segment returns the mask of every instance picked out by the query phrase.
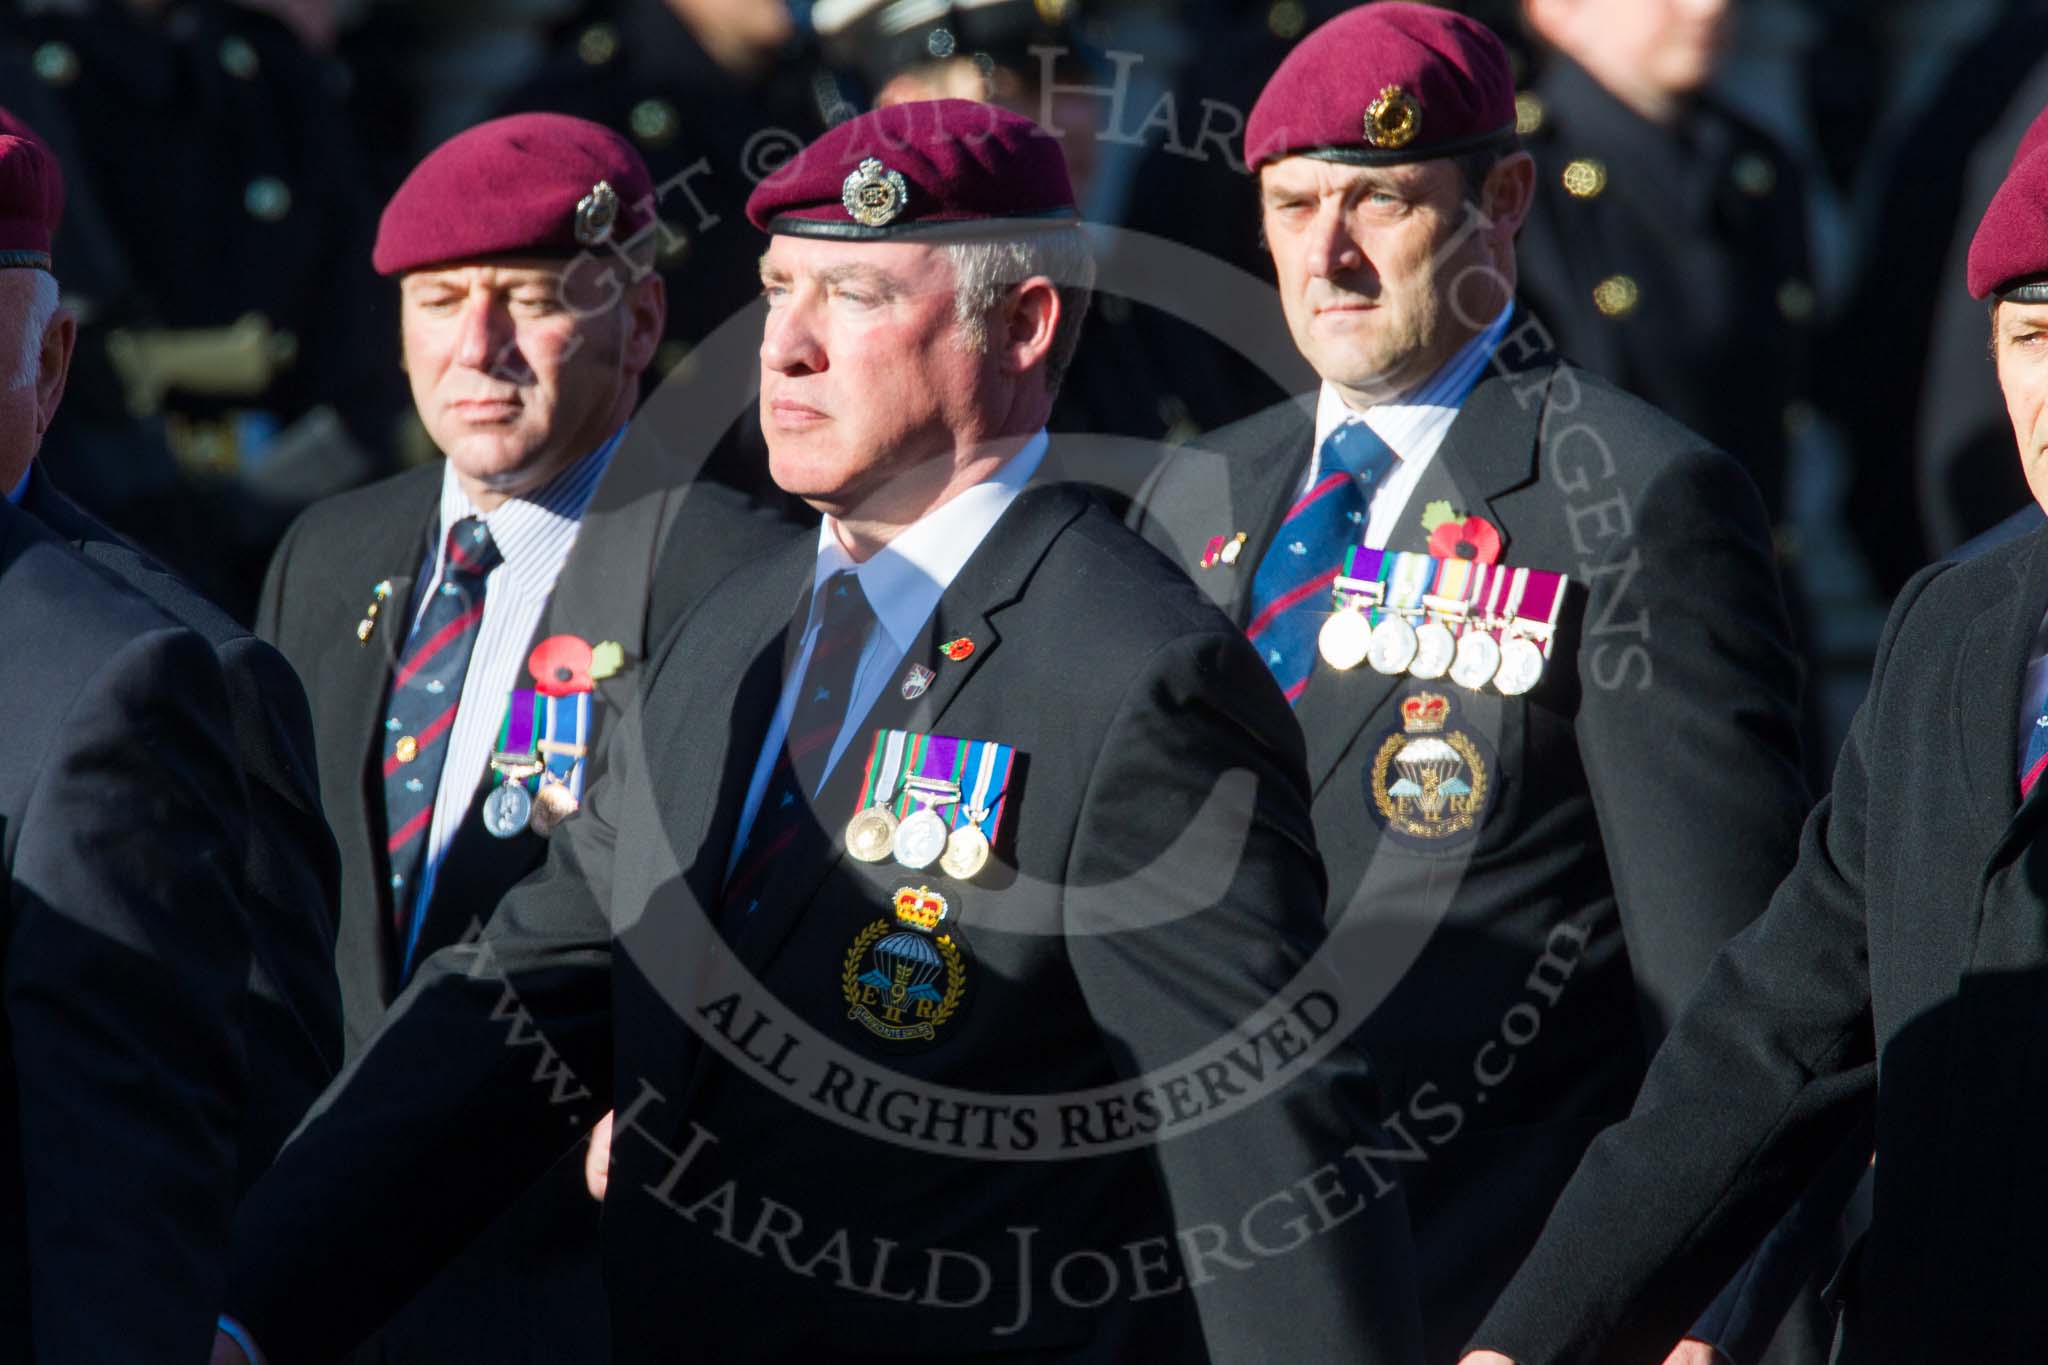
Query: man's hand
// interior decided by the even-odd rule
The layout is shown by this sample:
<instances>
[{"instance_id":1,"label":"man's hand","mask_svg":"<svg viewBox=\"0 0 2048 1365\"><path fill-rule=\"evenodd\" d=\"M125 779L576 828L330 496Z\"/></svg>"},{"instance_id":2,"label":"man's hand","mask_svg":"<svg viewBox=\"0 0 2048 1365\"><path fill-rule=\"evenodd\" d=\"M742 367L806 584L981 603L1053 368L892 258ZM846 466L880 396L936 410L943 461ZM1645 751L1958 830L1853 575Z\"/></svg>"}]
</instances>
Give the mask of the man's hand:
<instances>
[{"instance_id":1,"label":"man's hand","mask_svg":"<svg viewBox=\"0 0 2048 1365\"><path fill-rule=\"evenodd\" d=\"M613 1113L608 1111L597 1124L590 1135L590 1143L586 1153L585 1170L586 1185L592 1197L599 1202L604 1201L608 1184L610 1146L613 1128ZM213 1365L222 1365L218 1360Z\"/></svg>"},{"instance_id":2,"label":"man's hand","mask_svg":"<svg viewBox=\"0 0 2048 1365\"><path fill-rule=\"evenodd\" d=\"M217 1331L210 1357L210 1365L253 1365L237 1343L225 1332Z\"/></svg>"},{"instance_id":3,"label":"man's hand","mask_svg":"<svg viewBox=\"0 0 2048 1365\"><path fill-rule=\"evenodd\" d=\"M1688 1338L1681 1341L1666 1358L1664 1365L1727 1365L1727 1359L1713 1346L1703 1341Z\"/></svg>"}]
</instances>

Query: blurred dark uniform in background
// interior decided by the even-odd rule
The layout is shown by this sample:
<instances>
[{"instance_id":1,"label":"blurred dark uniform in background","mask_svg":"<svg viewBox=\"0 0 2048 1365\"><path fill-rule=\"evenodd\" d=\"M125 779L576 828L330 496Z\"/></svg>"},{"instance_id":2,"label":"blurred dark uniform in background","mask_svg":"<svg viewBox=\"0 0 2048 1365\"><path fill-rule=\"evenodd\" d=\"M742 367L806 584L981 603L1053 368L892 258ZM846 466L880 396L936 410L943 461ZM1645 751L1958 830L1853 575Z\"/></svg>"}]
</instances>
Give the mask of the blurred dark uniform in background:
<instances>
[{"instance_id":1,"label":"blurred dark uniform in background","mask_svg":"<svg viewBox=\"0 0 2048 1365\"><path fill-rule=\"evenodd\" d=\"M56 148L74 196L65 231L77 246L64 300L81 319L67 422L53 430L45 455L54 476L84 504L173 564L239 618L247 621L271 546L299 507L386 469L406 394L394 361L396 317L366 267L376 197L365 188L344 102L346 80L275 18L218 0L176 0L164 6L87 0L9 20L0 70L0 100L32 122Z\"/></svg>"},{"instance_id":2,"label":"blurred dark uniform in background","mask_svg":"<svg viewBox=\"0 0 2048 1365\"><path fill-rule=\"evenodd\" d=\"M976 4L900 0L852 0L813 10L823 55L875 106L940 98L978 99L1033 119L1059 137L1085 215L1110 155L1139 141L1144 145L1124 224L1205 253L1207 260L1163 261L1154 244L1097 236L1098 285L1075 358L1062 382L1047 428L1058 435L1099 438L1062 443L1069 476L1091 483L1120 511L1167 443L1183 442L1278 400L1294 385L1275 382L1231 345L1247 332L1264 335L1292 381L1306 374L1264 296L1233 315L1236 326L1215 326L1201 296L1213 286L1201 272L1216 258L1244 270L1246 261L1217 252L1210 235L1220 217L1255 226L1252 185L1241 164L1243 109L1285 49L1277 47L1271 64L1244 66L1245 103L1207 114L1207 140L1200 92L1142 87L1134 78L1157 54L1104 47L1118 41L1109 6L1077 0L999 0ZM1154 166L1187 162L1155 177L1208 203L1190 216L1157 212ZM1150 303L1118 288L1140 280ZM1262 260L1251 262L1260 279L1272 278Z\"/></svg>"},{"instance_id":3,"label":"blurred dark uniform in background","mask_svg":"<svg viewBox=\"0 0 2048 1365\"><path fill-rule=\"evenodd\" d=\"M724 343L756 350L761 330L750 311L760 297L758 259L767 243L745 220L744 203L757 182L829 126L857 113L780 0L614 0L567 29L555 55L507 101L500 113L542 111L572 114L612 128L630 139L648 164L657 190L659 268L669 281L666 338L646 381L650 390L722 325L748 311ZM721 423L739 418L712 455L704 475L788 508L791 502L767 480L765 450L750 401L714 415Z\"/></svg>"},{"instance_id":4,"label":"blurred dark uniform in background","mask_svg":"<svg viewBox=\"0 0 2048 1365\"><path fill-rule=\"evenodd\" d=\"M1538 166L1537 203L1518 243L1521 295L1551 330L1561 353L1650 401L1733 455L1755 479L1783 550L1787 471L1792 432L1808 418L1816 299L1809 269L1805 202L1798 169L1767 135L1704 95L1691 102L1677 123L1662 127L1635 112L1568 57L1551 53L1533 90L1518 100L1518 122Z\"/></svg>"}]
</instances>

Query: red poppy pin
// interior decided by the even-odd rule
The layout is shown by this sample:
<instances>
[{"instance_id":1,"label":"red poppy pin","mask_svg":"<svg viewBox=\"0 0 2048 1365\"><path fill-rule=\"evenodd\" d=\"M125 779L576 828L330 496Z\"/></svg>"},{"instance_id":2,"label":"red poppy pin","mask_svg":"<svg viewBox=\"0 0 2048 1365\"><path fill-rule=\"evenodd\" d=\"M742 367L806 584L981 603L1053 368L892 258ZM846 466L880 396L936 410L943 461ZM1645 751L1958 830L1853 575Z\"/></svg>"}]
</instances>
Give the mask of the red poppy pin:
<instances>
[{"instance_id":1,"label":"red poppy pin","mask_svg":"<svg viewBox=\"0 0 2048 1365\"><path fill-rule=\"evenodd\" d=\"M971 656L975 648L972 638L962 636L944 643L940 647L940 651L945 658L954 661L962 661Z\"/></svg>"},{"instance_id":2,"label":"red poppy pin","mask_svg":"<svg viewBox=\"0 0 2048 1365\"><path fill-rule=\"evenodd\" d=\"M587 642L573 635L560 634L541 640L528 655L527 666L537 691L544 695L559 697L593 690L594 683L590 675L593 649Z\"/></svg>"},{"instance_id":3,"label":"red poppy pin","mask_svg":"<svg viewBox=\"0 0 2048 1365\"><path fill-rule=\"evenodd\" d=\"M1428 504L1421 519L1423 527L1430 535L1426 553L1438 559L1464 559L1482 565L1490 565L1498 561L1502 546L1500 531L1482 517L1461 515L1447 501L1439 500Z\"/></svg>"}]
</instances>

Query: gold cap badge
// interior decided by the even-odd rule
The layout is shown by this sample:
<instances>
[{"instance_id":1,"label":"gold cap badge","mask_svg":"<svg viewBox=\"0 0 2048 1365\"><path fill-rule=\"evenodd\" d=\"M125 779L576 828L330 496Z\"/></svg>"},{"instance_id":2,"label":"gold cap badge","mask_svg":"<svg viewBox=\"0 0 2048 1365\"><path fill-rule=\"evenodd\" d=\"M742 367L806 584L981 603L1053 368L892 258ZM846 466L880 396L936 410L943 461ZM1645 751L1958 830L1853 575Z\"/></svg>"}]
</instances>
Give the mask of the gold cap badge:
<instances>
[{"instance_id":1,"label":"gold cap badge","mask_svg":"<svg viewBox=\"0 0 2048 1365\"><path fill-rule=\"evenodd\" d=\"M1363 134L1368 144L1375 148L1393 150L1403 148L1413 141L1420 131L1422 114L1419 103L1398 84L1385 86L1368 107L1363 119Z\"/></svg>"},{"instance_id":2,"label":"gold cap badge","mask_svg":"<svg viewBox=\"0 0 2048 1365\"><path fill-rule=\"evenodd\" d=\"M845 179L842 186L842 204L856 222L869 227L882 227L899 217L907 205L908 194L906 181L898 172L888 169L876 158L866 158Z\"/></svg>"},{"instance_id":3,"label":"gold cap badge","mask_svg":"<svg viewBox=\"0 0 2048 1365\"><path fill-rule=\"evenodd\" d=\"M600 180L576 205L574 224L574 237L579 244L586 247L599 245L610 238L616 221L620 202L616 191L607 182Z\"/></svg>"}]
</instances>

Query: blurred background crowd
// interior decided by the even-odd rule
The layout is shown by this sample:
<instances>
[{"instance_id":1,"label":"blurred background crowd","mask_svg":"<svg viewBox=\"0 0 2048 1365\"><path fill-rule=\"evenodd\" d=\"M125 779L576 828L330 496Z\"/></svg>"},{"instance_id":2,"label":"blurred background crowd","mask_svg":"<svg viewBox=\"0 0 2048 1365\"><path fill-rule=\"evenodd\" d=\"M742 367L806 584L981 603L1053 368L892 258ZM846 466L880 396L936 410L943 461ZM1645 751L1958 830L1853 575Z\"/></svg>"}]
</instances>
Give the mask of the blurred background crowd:
<instances>
[{"instance_id":1,"label":"blurred background crowd","mask_svg":"<svg viewBox=\"0 0 2048 1365\"><path fill-rule=\"evenodd\" d=\"M1255 93L1294 41L1342 6L1319 0L0 0L0 102L36 126L62 159L71 201L55 254L82 332L64 416L42 454L62 485L247 619L270 551L292 516L313 500L433 457L399 372L395 297L368 259L378 211L410 166L446 136L496 113L552 108L604 121L633 139L661 184L670 309L655 383L754 299L759 241L740 209L754 182L825 127L879 102L945 94L1002 102L1059 130L1090 219L1178 245L1268 281L1238 135ZM1523 241L1523 293L1572 357L1634 389L1723 445L1751 470L1770 510L1813 671L1813 750L1829 756L1863 685L1885 602L1913 569L1999 523L2027 502L1987 355L1984 311L1963 293L1961 254L2024 126L2048 100L2048 0L1469 0L1463 7L1509 38L1521 69L1520 128L1540 164L1539 206ZM1170 287L1145 302L1105 289L1053 426L1148 442L1183 442L1274 401L1296 377L1268 372ZM735 421L714 462L717 477L763 492L751 420ZM1238 277L1212 267L1183 281L1193 296Z\"/></svg>"}]
</instances>

